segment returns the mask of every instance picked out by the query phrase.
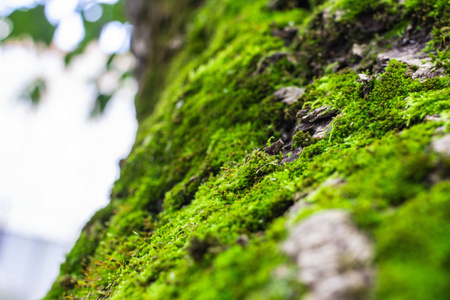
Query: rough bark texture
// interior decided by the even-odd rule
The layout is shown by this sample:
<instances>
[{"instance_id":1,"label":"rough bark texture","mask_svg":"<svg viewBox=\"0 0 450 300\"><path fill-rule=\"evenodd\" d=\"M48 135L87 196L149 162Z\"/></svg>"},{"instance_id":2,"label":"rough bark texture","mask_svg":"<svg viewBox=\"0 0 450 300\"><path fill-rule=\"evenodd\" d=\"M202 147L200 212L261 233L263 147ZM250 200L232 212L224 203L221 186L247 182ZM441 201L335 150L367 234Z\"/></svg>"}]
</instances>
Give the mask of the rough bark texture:
<instances>
[{"instance_id":1,"label":"rough bark texture","mask_svg":"<svg viewBox=\"0 0 450 300\"><path fill-rule=\"evenodd\" d=\"M425 299L448 299L450 270L450 85L448 53L450 6L445 0L344 0L340 1L216 0L195 1L163 0L129 0L129 15L136 28L132 48L140 63L137 72L140 82L140 91L136 102L140 125L133 151L122 165L121 176L112 190L110 204L89 221L61 269L61 274L45 299Z\"/></svg>"}]
</instances>

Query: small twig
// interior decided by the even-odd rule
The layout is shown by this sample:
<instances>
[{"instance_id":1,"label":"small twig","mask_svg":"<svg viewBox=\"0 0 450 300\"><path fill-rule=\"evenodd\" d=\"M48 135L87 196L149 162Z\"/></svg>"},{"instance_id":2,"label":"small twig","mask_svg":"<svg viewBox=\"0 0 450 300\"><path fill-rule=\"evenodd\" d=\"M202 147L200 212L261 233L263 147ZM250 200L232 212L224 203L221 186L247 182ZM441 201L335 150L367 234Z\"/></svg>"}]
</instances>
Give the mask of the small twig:
<instances>
[{"instance_id":1,"label":"small twig","mask_svg":"<svg viewBox=\"0 0 450 300\"><path fill-rule=\"evenodd\" d=\"M256 171L256 174L260 173L258 172L260 171L265 167L271 164L274 165L276 165L272 162L268 163L264 165L259 169Z\"/></svg>"},{"instance_id":2,"label":"small twig","mask_svg":"<svg viewBox=\"0 0 450 300\"><path fill-rule=\"evenodd\" d=\"M141 238L139 234L135 231L132 232L144 243L150 246L145 240Z\"/></svg>"}]
</instances>

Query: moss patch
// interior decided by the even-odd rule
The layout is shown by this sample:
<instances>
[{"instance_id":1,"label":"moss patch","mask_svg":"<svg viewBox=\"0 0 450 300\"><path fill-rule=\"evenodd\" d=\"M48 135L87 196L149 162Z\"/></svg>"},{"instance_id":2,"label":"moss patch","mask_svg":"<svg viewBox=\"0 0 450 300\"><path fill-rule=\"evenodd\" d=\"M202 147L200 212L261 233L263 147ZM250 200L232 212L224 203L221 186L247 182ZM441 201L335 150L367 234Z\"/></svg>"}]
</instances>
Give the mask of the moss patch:
<instances>
[{"instance_id":1,"label":"moss patch","mask_svg":"<svg viewBox=\"0 0 450 300\"><path fill-rule=\"evenodd\" d=\"M306 203L294 218L298 221L317 211L332 208L346 209L352 213L357 223L374 241L378 249L379 283L373 293L383 299L410 299L405 290L418 297L444 299L449 293L445 280L450 271L449 224L446 209L448 194L447 159L434 155L428 145L448 129L450 78L438 77L421 82L413 79L405 64L394 60L369 83L361 82L354 67L362 61L345 55L355 42L372 45L372 51L396 39L394 34L414 17L412 25L431 31L433 26L441 26L448 5L443 1L433 5L426 1L407 1L402 5L395 1L312 1L309 10L296 8L279 11L269 10L266 1L207 0L185 27L186 45L173 59L165 80L167 84L151 114L142 119L134 148L127 160L113 189L111 204L89 222L61 269L61 275L45 299L277 299L298 299L308 291L295 280L293 264L280 250L279 245L285 238L286 213L297 200ZM330 106L340 111L333 120L330 133L323 139L313 140L305 134L296 134L294 142L305 149L296 161L282 165L282 154L270 156L261 150L271 140L279 138L296 124L296 110ZM284 86L305 86L305 94L290 107L275 100L272 93ZM300 35L289 45L272 34L273 28L297 27ZM360 67L373 75L375 71L373 58L369 51ZM425 122L424 116L441 114L441 120ZM340 185L323 184L331 178L341 178ZM436 56L437 64L446 64L445 56ZM429 47L436 50L436 35ZM372 23L361 23L369 15Z\"/></svg>"}]
</instances>

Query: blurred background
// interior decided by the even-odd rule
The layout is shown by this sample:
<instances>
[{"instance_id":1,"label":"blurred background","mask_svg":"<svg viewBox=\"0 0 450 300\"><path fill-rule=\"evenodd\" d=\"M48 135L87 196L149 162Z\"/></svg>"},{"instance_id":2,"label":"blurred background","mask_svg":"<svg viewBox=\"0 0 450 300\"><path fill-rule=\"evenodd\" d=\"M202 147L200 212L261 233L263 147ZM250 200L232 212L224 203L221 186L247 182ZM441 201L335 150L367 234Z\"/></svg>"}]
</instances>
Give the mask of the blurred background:
<instances>
[{"instance_id":1,"label":"blurred background","mask_svg":"<svg viewBox=\"0 0 450 300\"><path fill-rule=\"evenodd\" d=\"M39 299L44 296L59 272L59 266L74 243L81 229L94 212L108 203L110 188L119 175L119 161L127 156L132 146L137 128L135 117L134 100L138 85L132 75L135 62L129 51L130 38L132 26L126 22L124 3L114 0L0 0L0 300L18 300Z\"/></svg>"}]
</instances>

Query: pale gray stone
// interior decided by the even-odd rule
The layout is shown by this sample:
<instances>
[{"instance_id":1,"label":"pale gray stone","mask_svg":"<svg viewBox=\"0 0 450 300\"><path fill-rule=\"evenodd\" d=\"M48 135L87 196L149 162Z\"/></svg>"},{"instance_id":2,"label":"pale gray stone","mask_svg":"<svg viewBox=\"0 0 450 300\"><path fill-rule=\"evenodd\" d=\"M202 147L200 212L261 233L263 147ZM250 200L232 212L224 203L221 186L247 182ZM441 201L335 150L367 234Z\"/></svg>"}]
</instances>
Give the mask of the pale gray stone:
<instances>
[{"instance_id":1,"label":"pale gray stone","mask_svg":"<svg viewBox=\"0 0 450 300\"><path fill-rule=\"evenodd\" d=\"M312 134L312 138L317 138L321 139L328 135L329 132L331 132L332 128L331 124L332 120L328 120L315 124L315 130L313 136Z\"/></svg>"},{"instance_id":2,"label":"pale gray stone","mask_svg":"<svg viewBox=\"0 0 450 300\"><path fill-rule=\"evenodd\" d=\"M292 86L290 87L285 87L278 90L274 93L274 95L277 100L289 105L290 105L298 101L299 98L305 93L305 89Z\"/></svg>"},{"instance_id":3,"label":"pale gray stone","mask_svg":"<svg viewBox=\"0 0 450 300\"><path fill-rule=\"evenodd\" d=\"M365 53L367 49L367 45L365 45L353 44L352 49L352 53L353 55L361 57L361 58L364 57Z\"/></svg>"},{"instance_id":4,"label":"pale gray stone","mask_svg":"<svg viewBox=\"0 0 450 300\"><path fill-rule=\"evenodd\" d=\"M423 121L428 122L438 122L442 120L440 116L441 115L428 115L424 117Z\"/></svg>"},{"instance_id":5,"label":"pale gray stone","mask_svg":"<svg viewBox=\"0 0 450 300\"><path fill-rule=\"evenodd\" d=\"M299 280L308 286L310 290L310 294L307 299L322 300L337 300L360 299L361 295L366 295L372 285L373 270L372 266L373 256L373 246L369 239L355 227L350 216L347 212L338 210L330 210L316 214L297 225L292 229L289 237L283 246L284 251L295 259L299 270L298 275Z\"/></svg>"},{"instance_id":6,"label":"pale gray stone","mask_svg":"<svg viewBox=\"0 0 450 300\"><path fill-rule=\"evenodd\" d=\"M338 113L338 109L332 109L331 106L325 106L313 110L305 115L304 109L296 115L301 116L301 123L297 125L295 132L301 131L305 132L308 131L313 138L323 138L328 135L332 128L331 125L333 119Z\"/></svg>"},{"instance_id":7,"label":"pale gray stone","mask_svg":"<svg viewBox=\"0 0 450 300\"><path fill-rule=\"evenodd\" d=\"M373 80L373 77L369 75L363 74L359 74L358 76L361 81L364 82L369 82Z\"/></svg>"},{"instance_id":8,"label":"pale gray stone","mask_svg":"<svg viewBox=\"0 0 450 300\"><path fill-rule=\"evenodd\" d=\"M435 152L445 156L450 157L450 134L448 134L443 137L437 140L432 142L431 146L432 148Z\"/></svg>"},{"instance_id":9,"label":"pale gray stone","mask_svg":"<svg viewBox=\"0 0 450 300\"><path fill-rule=\"evenodd\" d=\"M432 62L430 57L425 53L421 51L424 50L415 45L411 45L400 48L395 48L387 52L382 53L378 54L377 58L377 62L379 66L384 68L388 65L389 61L395 59L408 65L418 67L418 70L412 74L412 78L418 80L422 82L429 78L432 78L442 76L446 76L444 68L437 68Z\"/></svg>"},{"instance_id":10,"label":"pale gray stone","mask_svg":"<svg viewBox=\"0 0 450 300\"><path fill-rule=\"evenodd\" d=\"M310 123L316 122L320 120L329 118L336 115L338 111L337 109L332 109L331 106L324 106L326 107L322 107L315 109L308 114L306 116L302 117L302 121Z\"/></svg>"}]
</instances>

